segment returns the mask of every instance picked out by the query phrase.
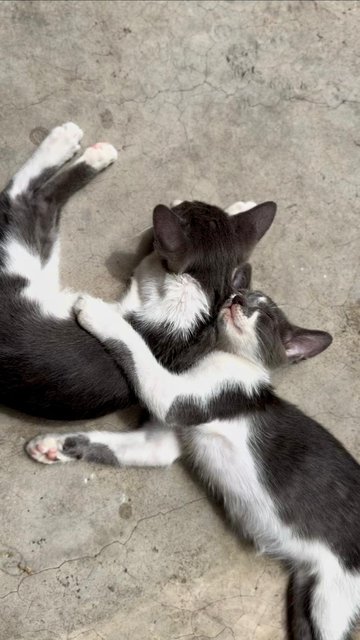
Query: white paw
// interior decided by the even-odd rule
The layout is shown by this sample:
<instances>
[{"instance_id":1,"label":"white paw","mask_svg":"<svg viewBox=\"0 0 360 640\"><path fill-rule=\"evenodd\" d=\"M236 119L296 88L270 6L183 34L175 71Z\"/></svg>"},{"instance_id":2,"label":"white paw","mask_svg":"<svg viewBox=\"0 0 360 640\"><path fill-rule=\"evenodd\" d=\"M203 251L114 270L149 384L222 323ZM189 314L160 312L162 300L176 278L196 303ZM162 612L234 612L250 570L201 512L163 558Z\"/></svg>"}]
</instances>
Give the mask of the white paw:
<instances>
[{"instance_id":1,"label":"white paw","mask_svg":"<svg viewBox=\"0 0 360 640\"><path fill-rule=\"evenodd\" d=\"M86 149L83 155L79 158L78 162L85 162L97 171L104 169L116 160L118 156L118 152L111 144L103 142L99 142L90 147Z\"/></svg>"},{"instance_id":2,"label":"white paw","mask_svg":"<svg viewBox=\"0 0 360 640\"><path fill-rule=\"evenodd\" d=\"M108 303L100 299L85 294L78 297L74 305L74 311L80 325L90 333L101 339L112 337L114 326L117 326L122 320L119 310L119 305Z\"/></svg>"},{"instance_id":3,"label":"white paw","mask_svg":"<svg viewBox=\"0 0 360 640\"><path fill-rule=\"evenodd\" d=\"M183 202L185 201L181 200L177 199L178 200L173 200L170 205L171 209L173 207L175 207L179 205Z\"/></svg>"},{"instance_id":4,"label":"white paw","mask_svg":"<svg viewBox=\"0 0 360 640\"><path fill-rule=\"evenodd\" d=\"M245 202L241 201L238 201L231 205L226 209L225 210L230 216L247 211L251 209L256 206L256 203L252 201Z\"/></svg>"},{"instance_id":5,"label":"white paw","mask_svg":"<svg viewBox=\"0 0 360 640\"><path fill-rule=\"evenodd\" d=\"M36 461L46 464L52 464L58 462L67 462L72 460L73 458L64 455L62 451L64 442L69 434L64 435L58 434L47 434L45 435L39 435L28 442L26 446L26 451L29 456Z\"/></svg>"},{"instance_id":6,"label":"white paw","mask_svg":"<svg viewBox=\"0 0 360 640\"><path fill-rule=\"evenodd\" d=\"M46 163L47 166L54 166L63 164L73 156L80 149L80 141L83 136L83 132L76 124L69 122L53 129L40 146L38 151L42 154L45 153Z\"/></svg>"}]
</instances>

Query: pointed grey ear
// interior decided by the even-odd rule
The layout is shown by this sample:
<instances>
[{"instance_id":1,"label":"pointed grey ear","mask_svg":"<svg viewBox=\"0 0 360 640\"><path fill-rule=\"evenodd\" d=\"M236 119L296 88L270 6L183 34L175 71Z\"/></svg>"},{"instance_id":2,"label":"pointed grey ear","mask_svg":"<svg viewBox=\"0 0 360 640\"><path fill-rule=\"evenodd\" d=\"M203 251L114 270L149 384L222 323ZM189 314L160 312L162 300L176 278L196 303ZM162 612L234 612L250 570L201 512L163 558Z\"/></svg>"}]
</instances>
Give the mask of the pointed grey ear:
<instances>
[{"instance_id":1,"label":"pointed grey ear","mask_svg":"<svg viewBox=\"0 0 360 640\"><path fill-rule=\"evenodd\" d=\"M332 336L328 333L323 331L304 329L299 327L293 326L290 331L285 337L283 342L288 360L293 363L316 356L327 348L332 343Z\"/></svg>"},{"instance_id":2,"label":"pointed grey ear","mask_svg":"<svg viewBox=\"0 0 360 640\"><path fill-rule=\"evenodd\" d=\"M186 238L181 227L180 221L176 214L164 205L161 204L156 206L153 212L153 223L155 243L155 248L163 254L179 254L185 252L187 244Z\"/></svg>"},{"instance_id":3,"label":"pointed grey ear","mask_svg":"<svg viewBox=\"0 0 360 640\"><path fill-rule=\"evenodd\" d=\"M277 205L273 202L269 201L258 205L247 211L234 215L231 219L244 250L250 252L251 250L263 236L272 224L275 216Z\"/></svg>"},{"instance_id":4,"label":"pointed grey ear","mask_svg":"<svg viewBox=\"0 0 360 640\"><path fill-rule=\"evenodd\" d=\"M252 268L249 263L246 263L235 269L232 279L232 285L235 290L248 289L250 288L251 282Z\"/></svg>"}]
</instances>

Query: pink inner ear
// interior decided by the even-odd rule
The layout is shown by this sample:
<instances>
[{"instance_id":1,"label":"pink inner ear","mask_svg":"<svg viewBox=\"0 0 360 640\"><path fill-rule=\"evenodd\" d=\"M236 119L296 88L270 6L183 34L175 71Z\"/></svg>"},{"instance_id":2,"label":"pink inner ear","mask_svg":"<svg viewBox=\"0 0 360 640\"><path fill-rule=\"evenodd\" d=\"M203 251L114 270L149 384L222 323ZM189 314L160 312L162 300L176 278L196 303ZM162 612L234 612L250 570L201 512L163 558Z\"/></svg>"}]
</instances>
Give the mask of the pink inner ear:
<instances>
[{"instance_id":1,"label":"pink inner ear","mask_svg":"<svg viewBox=\"0 0 360 640\"><path fill-rule=\"evenodd\" d=\"M284 344L287 357L291 360L299 360L311 358L317 355L326 349L331 344L332 340L331 335L324 331L312 330L297 328L293 336L288 339Z\"/></svg>"},{"instance_id":2,"label":"pink inner ear","mask_svg":"<svg viewBox=\"0 0 360 640\"><path fill-rule=\"evenodd\" d=\"M298 344L289 342L286 346L285 344L285 351L288 358L300 357L303 356Z\"/></svg>"}]
</instances>

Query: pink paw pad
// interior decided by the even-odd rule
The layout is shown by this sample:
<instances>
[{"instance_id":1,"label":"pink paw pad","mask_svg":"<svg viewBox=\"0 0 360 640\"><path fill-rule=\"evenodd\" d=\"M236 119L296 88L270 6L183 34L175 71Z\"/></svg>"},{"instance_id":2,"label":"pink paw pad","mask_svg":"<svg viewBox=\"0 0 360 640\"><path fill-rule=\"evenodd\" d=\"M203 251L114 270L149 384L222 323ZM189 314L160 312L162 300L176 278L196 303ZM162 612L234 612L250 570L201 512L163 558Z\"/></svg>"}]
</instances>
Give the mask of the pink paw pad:
<instances>
[{"instance_id":1,"label":"pink paw pad","mask_svg":"<svg viewBox=\"0 0 360 640\"><path fill-rule=\"evenodd\" d=\"M56 460L58 452L56 448L50 448L47 452L46 454L48 459L52 460Z\"/></svg>"},{"instance_id":2,"label":"pink paw pad","mask_svg":"<svg viewBox=\"0 0 360 640\"><path fill-rule=\"evenodd\" d=\"M40 444L38 444L35 446L35 450L39 451L41 453L46 453L47 449L44 445Z\"/></svg>"},{"instance_id":3,"label":"pink paw pad","mask_svg":"<svg viewBox=\"0 0 360 640\"><path fill-rule=\"evenodd\" d=\"M44 455L49 459L52 460L56 460L58 452L57 448L53 447L50 448L40 443L38 444L37 444L33 450L33 451L38 452Z\"/></svg>"}]
</instances>

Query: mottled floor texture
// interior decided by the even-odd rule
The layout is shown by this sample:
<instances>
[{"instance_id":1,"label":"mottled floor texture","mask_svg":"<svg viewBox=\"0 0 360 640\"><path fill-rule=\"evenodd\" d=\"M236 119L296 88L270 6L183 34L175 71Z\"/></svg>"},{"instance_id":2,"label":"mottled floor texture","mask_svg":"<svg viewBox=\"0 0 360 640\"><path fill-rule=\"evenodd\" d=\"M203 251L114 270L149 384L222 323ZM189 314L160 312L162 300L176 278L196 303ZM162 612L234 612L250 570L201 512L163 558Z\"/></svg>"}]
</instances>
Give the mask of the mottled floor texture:
<instances>
[{"instance_id":1,"label":"mottled floor texture","mask_svg":"<svg viewBox=\"0 0 360 640\"><path fill-rule=\"evenodd\" d=\"M360 7L356 2L161 2L1 2L0 6L1 174L4 183L52 126L72 119L85 130L84 144L106 139L120 150L118 162L69 203L63 216L63 283L113 300L132 268L137 234L151 223L152 206L178 198L197 198L225 206L237 199L276 200L279 206L276 223L253 257L255 282L282 304L296 322L332 332L334 345L316 360L290 370L277 381L282 392L324 423L360 460L359 413L359 324L360 64L359 49ZM237 541L202 492L179 465L167 470L115 470L79 464L49 467L33 464L23 453L23 443L39 432L53 430L55 425L8 412L1 410L0 640L149 640L202 639L277 640L284 638L283 617L285 575L277 562L259 557ZM95 425L121 429L135 421L130 412L101 419ZM56 429L72 430L75 424L59 424Z\"/></svg>"}]
</instances>

